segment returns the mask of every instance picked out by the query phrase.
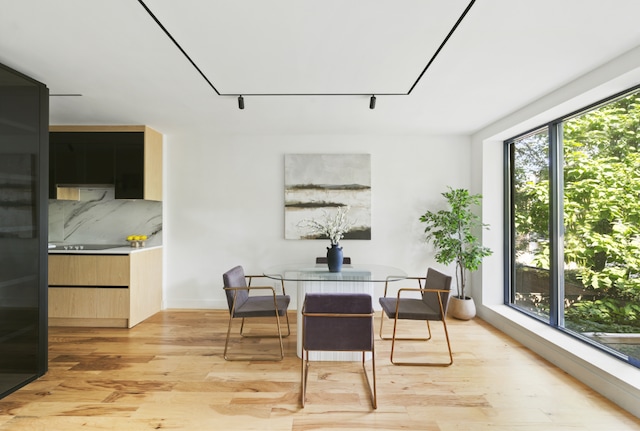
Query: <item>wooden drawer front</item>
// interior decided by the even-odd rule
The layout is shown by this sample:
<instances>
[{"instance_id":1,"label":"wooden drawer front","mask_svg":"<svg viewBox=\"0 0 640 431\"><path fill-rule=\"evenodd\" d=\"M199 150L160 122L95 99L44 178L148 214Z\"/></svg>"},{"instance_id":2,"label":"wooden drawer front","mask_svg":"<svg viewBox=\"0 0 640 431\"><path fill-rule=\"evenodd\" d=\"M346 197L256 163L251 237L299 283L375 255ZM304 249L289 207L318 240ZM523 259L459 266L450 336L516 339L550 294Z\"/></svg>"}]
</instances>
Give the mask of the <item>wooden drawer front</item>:
<instances>
[{"instance_id":1,"label":"wooden drawer front","mask_svg":"<svg viewBox=\"0 0 640 431\"><path fill-rule=\"evenodd\" d=\"M129 256L96 256L96 265L97 285L106 286L129 286L130 282L130 277Z\"/></svg>"},{"instance_id":2,"label":"wooden drawer front","mask_svg":"<svg viewBox=\"0 0 640 431\"><path fill-rule=\"evenodd\" d=\"M49 286L129 286L129 256L80 255L49 255Z\"/></svg>"},{"instance_id":3,"label":"wooden drawer front","mask_svg":"<svg viewBox=\"0 0 640 431\"><path fill-rule=\"evenodd\" d=\"M129 300L128 289L124 288L99 288L61 287L61 288L49 288L49 318L128 318L129 312Z\"/></svg>"}]
</instances>

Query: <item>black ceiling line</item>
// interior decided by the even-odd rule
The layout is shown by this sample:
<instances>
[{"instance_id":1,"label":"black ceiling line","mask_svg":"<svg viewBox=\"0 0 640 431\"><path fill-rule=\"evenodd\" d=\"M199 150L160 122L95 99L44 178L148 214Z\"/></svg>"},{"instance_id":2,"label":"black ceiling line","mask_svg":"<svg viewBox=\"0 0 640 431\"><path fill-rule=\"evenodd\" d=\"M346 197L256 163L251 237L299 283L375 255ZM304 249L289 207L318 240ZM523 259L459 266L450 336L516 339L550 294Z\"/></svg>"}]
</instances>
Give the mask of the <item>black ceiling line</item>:
<instances>
[{"instance_id":1,"label":"black ceiling line","mask_svg":"<svg viewBox=\"0 0 640 431\"><path fill-rule=\"evenodd\" d=\"M169 32L163 25L159 20L151 11L142 0L137 0L157 24L171 40L175 45L182 53L199 73L216 93L217 95L221 94L207 77L195 63L186 52Z\"/></svg>"},{"instance_id":2,"label":"black ceiling line","mask_svg":"<svg viewBox=\"0 0 640 431\"><path fill-rule=\"evenodd\" d=\"M378 96L403 96L410 95L413 90L431 65L471 8L476 0L471 0L438 48L416 80L407 93L382 93L378 92L358 93L246 93L242 92L234 93L220 93L217 89L176 40L147 6L143 0L137 0L151 17L182 53L203 78L216 93L219 96L249 96L253 97L260 96L365 96L369 97L374 94Z\"/></svg>"},{"instance_id":3,"label":"black ceiling line","mask_svg":"<svg viewBox=\"0 0 640 431\"><path fill-rule=\"evenodd\" d=\"M406 94L409 96L427 70L435 60L438 55L464 18L472 7L476 0L471 0L466 8L458 19L436 51L416 80L410 89Z\"/></svg>"},{"instance_id":4,"label":"black ceiling line","mask_svg":"<svg viewBox=\"0 0 640 431\"><path fill-rule=\"evenodd\" d=\"M221 96L232 96L236 97L241 95L254 97L259 96L292 96L290 97L304 96L308 97L315 96L363 96L370 97L375 94L377 96L403 96L408 94L406 93L380 93L376 92L360 93L253 93L240 92L236 93L220 93Z\"/></svg>"}]
</instances>

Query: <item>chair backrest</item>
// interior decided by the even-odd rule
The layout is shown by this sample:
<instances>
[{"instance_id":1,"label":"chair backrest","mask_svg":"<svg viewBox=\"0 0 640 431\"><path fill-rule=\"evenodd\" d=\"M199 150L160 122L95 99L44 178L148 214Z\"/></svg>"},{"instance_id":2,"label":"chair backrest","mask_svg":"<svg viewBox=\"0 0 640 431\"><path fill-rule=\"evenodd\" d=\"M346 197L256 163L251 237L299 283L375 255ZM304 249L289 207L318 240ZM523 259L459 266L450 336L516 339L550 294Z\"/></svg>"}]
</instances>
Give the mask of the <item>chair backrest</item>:
<instances>
[{"instance_id":1,"label":"chair backrest","mask_svg":"<svg viewBox=\"0 0 640 431\"><path fill-rule=\"evenodd\" d=\"M447 290L447 293L440 293L441 298L445 315L448 307L448 298L449 296L452 277L442 273L432 268L428 268L425 285L426 290L427 289ZM425 292L422 299L425 304L435 310L439 310L438 293L430 292Z\"/></svg>"},{"instance_id":2,"label":"chair backrest","mask_svg":"<svg viewBox=\"0 0 640 431\"><path fill-rule=\"evenodd\" d=\"M316 260L316 264L326 264L328 263L327 258L328 257L317 257ZM343 257L343 264L351 264L351 258L349 257Z\"/></svg>"},{"instance_id":3,"label":"chair backrest","mask_svg":"<svg viewBox=\"0 0 640 431\"><path fill-rule=\"evenodd\" d=\"M223 287L247 287L244 271L242 266L236 266L223 274ZM235 291L227 290L225 291L230 313L233 307L234 295L236 299L236 307L241 306L248 298L249 293L248 290L237 290Z\"/></svg>"},{"instance_id":4,"label":"chair backrest","mask_svg":"<svg viewBox=\"0 0 640 431\"><path fill-rule=\"evenodd\" d=\"M307 293L303 309L304 345L305 350L332 351L371 351L373 347L373 316L353 317L347 317L354 314L373 314L371 295L363 293ZM326 313L335 314L340 316L308 316L307 313Z\"/></svg>"}]
</instances>

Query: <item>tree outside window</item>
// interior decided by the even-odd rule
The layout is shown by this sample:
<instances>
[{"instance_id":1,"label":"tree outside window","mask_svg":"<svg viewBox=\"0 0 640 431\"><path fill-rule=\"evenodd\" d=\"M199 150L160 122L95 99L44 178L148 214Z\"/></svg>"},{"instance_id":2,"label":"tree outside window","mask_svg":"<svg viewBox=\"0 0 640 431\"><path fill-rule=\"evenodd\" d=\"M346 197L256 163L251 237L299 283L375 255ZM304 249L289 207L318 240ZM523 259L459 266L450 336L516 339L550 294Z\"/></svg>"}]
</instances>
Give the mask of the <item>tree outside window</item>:
<instances>
[{"instance_id":1,"label":"tree outside window","mask_svg":"<svg viewBox=\"0 0 640 431\"><path fill-rule=\"evenodd\" d=\"M512 215L514 230L514 261L512 265L515 275L511 304L543 318L548 317L551 301L555 301L564 313L564 327L624 356L637 365L640 360L640 93L637 91L577 116L552 124L538 132L512 140L508 144L512 146ZM559 145L562 150L561 183L563 213L561 222L564 235L562 268L558 271L562 278L564 297L556 299L549 294L551 260L549 247L550 227L549 199L550 181L559 181L549 177L549 145ZM547 130L557 126L561 130L555 143L549 142Z\"/></svg>"}]
</instances>

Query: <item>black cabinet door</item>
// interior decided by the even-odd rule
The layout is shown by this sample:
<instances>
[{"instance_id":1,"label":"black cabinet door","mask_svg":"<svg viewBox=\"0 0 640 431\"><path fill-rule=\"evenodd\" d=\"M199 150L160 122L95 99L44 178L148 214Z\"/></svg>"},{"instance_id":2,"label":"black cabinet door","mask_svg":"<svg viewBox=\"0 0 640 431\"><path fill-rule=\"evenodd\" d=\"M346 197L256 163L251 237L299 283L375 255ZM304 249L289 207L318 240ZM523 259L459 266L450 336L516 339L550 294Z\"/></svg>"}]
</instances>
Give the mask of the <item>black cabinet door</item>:
<instances>
[{"instance_id":1,"label":"black cabinet door","mask_svg":"<svg viewBox=\"0 0 640 431\"><path fill-rule=\"evenodd\" d=\"M60 141L55 143L52 136L50 147L51 156L50 165L53 165L53 171L55 174L53 178L53 184L54 190L57 185L64 184L78 184L83 182L85 176L84 171L84 161L85 157L84 150L84 145L73 142Z\"/></svg>"},{"instance_id":2,"label":"black cabinet door","mask_svg":"<svg viewBox=\"0 0 640 431\"><path fill-rule=\"evenodd\" d=\"M84 184L93 184L110 185L115 184L115 150L113 142L95 142L85 144L85 173Z\"/></svg>"},{"instance_id":3,"label":"black cabinet door","mask_svg":"<svg viewBox=\"0 0 640 431\"><path fill-rule=\"evenodd\" d=\"M115 196L119 199L142 199L144 196L144 137L142 134L136 139L131 139L135 137L129 137L129 141L122 139L116 146L116 183Z\"/></svg>"},{"instance_id":4,"label":"black cabinet door","mask_svg":"<svg viewBox=\"0 0 640 431\"><path fill-rule=\"evenodd\" d=\"M51 146L50 177L50 198L56 199L56 185L115 185L115 198L126 199L143 199L144 141L144 132L50 132Z\"/></svg>"},{"instance_id":5,"label":"black cabinet door","mask_svg":"<svg viewBox=\"0 0 640 431\"><path fill-rule=\"evenodd\" d=\"M60 184L115 184L115 147L112 134L106 133L84 132L50 132L50 141L52 157L50 163L50 170L53 174L54 187Z\"/></svg>"}]
</instances>

